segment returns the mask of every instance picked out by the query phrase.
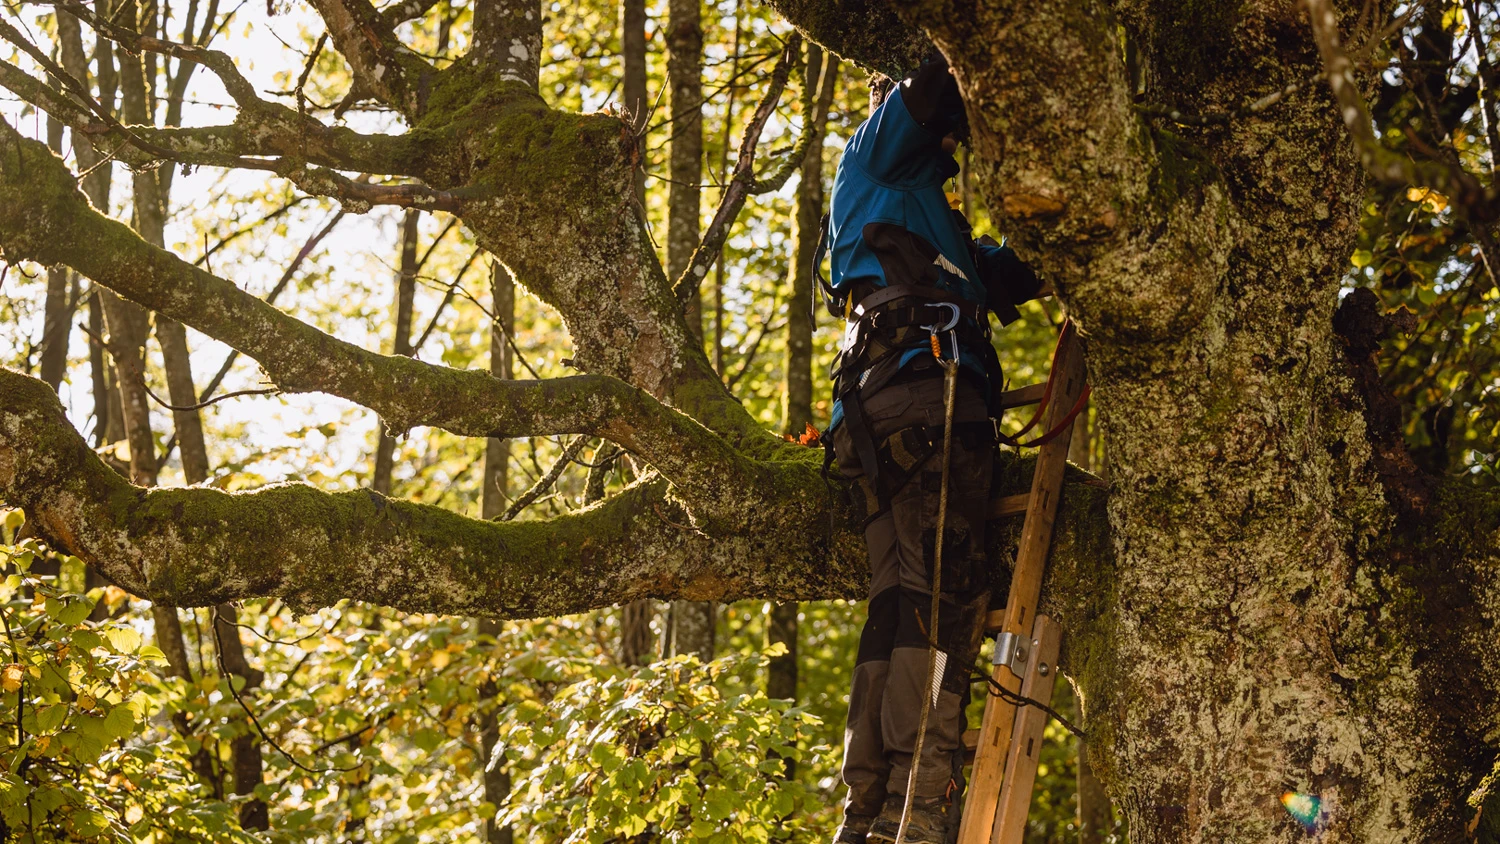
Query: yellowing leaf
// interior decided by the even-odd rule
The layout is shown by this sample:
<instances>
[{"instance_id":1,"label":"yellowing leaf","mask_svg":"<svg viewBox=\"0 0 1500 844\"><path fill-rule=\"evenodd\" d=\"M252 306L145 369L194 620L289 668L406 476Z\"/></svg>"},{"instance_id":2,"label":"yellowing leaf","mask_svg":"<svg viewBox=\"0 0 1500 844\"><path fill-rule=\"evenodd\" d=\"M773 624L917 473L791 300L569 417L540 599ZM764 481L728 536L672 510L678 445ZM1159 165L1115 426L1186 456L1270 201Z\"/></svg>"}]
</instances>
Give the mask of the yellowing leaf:
<instances>
[{"instance_id":1,"label":"yellowing leaf","mask_svg":"<svg viewBox=\"0 0 1500 844\"><path fill-rule=\"evenodd\" d=\"M24 675L24 668L19 663L10 663L0 670L0 687L9 692L17 691L21 686Z\"/></svg>"},{"instance_id":2,"label":"yellowing leaf","mask_svg":"<svg viewBox=\"0 0 1500 844\"><path fill-rule=\"evenodd\" d=\"M141 806L133 804L127 808L124 814L124 818L127 823L133 825L141 820L144 815L144 811Z\"/></svg>"},{"instance_id":3,"label":"yellowing leaf","mask_svg":"<svg viewBox=\"0 0 1500 844\"><path fill-rule=\"evenodd\" d=\"M103 635L115 651L121 653L130 653L136 650L142 643L141 634L133 628L127 627L113 627L103 631Z\"/></svg>"}]
</instances>

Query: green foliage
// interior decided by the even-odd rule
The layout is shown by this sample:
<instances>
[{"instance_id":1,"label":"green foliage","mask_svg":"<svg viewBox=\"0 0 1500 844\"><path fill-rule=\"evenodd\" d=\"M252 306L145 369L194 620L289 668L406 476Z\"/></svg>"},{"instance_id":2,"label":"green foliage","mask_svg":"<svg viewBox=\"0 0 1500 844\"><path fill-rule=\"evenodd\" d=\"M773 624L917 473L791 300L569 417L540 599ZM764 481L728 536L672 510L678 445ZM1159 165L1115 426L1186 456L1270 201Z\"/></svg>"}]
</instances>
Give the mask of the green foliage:
<instances>
[{"instance_id":1,"label":"green foliage","mask_svg":"<svg viewBox=\"0 0 1500 844\"><path fill-rule=\"evenodd\" d=\"M785 759L802 759L798 741L821 725L816 717L757 691L727 694L715 683L724 674L738 674L743 681L765 668L763 657L728 656L703 665L686 655L630 673L593 670L588 677L566 687L551 700L522 700L509 705L505 717L514 725L502 733L502 743L527 771L518 780L502 818L509 823L524 823L540 840L599 842L625 840L731 842L805 841L817 836L806 824L806 810L815 800L806 785L785 778ZM567 663L536 663L537 676L552 678L569 670Z\"/></svg>"},{"instance_id":2,"label":"green foliage","mask_svg":"<svg viewBox=\"0 0 1500 844\"><path fill-rule=\"evenodd\" d=\"M130 619L93 621L91 615L104 590L86 596L61 588L57 576L37 572L58 562L56 556L35 539L15 539L24 520L19 510L5 511L0 558L0 612L5 628L5 664L0 670L0 838L25 844L87 840L133 842L190 840L253 841L238 829L231 806L213 799L192 774L187 747L165 715L176 690L154 672L166 662L160 650L145 644Z\"/></svg>"},{"instance_id":3,"label":"green foliage","mask_svg":"<svg viewBox=\"0 0 1500 844\"><path fill-rule=\"evenodd\" d=\"M1485 484L1500 483L1500 354L1496 350L1500 292L1495 283L1500 258L1490 214L1463 208L1428 185L1374 185L1370 187L1362 210L1357 247L1350 258L1352 284L1372 288L1388 309L1407 308L1417 318L1414 331L1390 338L1380 361L1385 381L1402 406L1404 437L1419 466L1432 474L1466 474ZM1403 156L1465 170L1478 183L1492 188L1500 143L1492 95L1475 96L1494 83L1480 81L1472 44L1493 45L1500 32L1500 18L1491 4L1428 3L1383 46L1379 59L1386 64L1372 112L1383 144ZM1471 21L1466 8L1479 11L1479 18Z\"/></svg>"}]
</instances>

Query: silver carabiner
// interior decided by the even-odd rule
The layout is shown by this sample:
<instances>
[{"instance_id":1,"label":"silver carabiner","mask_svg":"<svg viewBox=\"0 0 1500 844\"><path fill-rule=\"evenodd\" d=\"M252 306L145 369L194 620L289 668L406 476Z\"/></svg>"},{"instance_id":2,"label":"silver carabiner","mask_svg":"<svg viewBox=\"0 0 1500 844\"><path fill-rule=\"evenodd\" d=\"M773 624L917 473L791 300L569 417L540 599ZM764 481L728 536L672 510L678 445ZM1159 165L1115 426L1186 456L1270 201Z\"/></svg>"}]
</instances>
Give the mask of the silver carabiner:
<instances>
[{"instance_id":1,"label":"silver carabiner","mask_svg":"<svg viewBox=\"0 0 1500 844\"><path fill-rule=\"evenodd\" d=\"M934 307L949 309L951 313L946 323L940 325L936 324L919 326L933 334L938 334L951 331L956 327L961 315L960 309L957 304L949 302L935 302L929 304Z\"/></svg>"},{"instance_id":2,"label":"silver carabiner","mask_svg":"<svg viewBox=\"0 0 1500 844\"><path fill-rule=\"evenodd\" d=\"M960 308L957 304L949 302L932 302L931 306L950 309L950 315L946 322L942 324L934 323L930 325L923 325L919 327L929 331L930 336L934 337L946 333L950 336L951 354L951 359L956 361L959 357L959 351L956 333L954 330L961 316Z\"/></svg>"}]
</instances>

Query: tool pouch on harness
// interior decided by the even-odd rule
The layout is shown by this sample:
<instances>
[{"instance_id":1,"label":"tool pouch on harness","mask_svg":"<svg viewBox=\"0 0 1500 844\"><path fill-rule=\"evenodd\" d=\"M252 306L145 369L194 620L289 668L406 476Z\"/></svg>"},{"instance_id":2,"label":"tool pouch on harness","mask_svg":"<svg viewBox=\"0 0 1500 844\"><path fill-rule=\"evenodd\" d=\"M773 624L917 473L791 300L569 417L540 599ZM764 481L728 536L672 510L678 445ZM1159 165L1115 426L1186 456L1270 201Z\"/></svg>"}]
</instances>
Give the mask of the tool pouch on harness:
<instances>
[{"instance_id":1,"label":"tool pouch on harness","mask_svg":"<svg viewBox=\"0 0 1500 844\"><path fill-rule=\"evenodd\" d=\"M901 489L928 460L942 448L942 426L913 426L895 432L876 445L874 452L879 469L878 475L890 492L882 498L871 479L875 474L867 467L850 489L851 528L860 530L890 507L890 495ZM978 450L994 444L994 428L988 421L954 424L954 440L967 449Z\"/></svg>"}]
</instances>

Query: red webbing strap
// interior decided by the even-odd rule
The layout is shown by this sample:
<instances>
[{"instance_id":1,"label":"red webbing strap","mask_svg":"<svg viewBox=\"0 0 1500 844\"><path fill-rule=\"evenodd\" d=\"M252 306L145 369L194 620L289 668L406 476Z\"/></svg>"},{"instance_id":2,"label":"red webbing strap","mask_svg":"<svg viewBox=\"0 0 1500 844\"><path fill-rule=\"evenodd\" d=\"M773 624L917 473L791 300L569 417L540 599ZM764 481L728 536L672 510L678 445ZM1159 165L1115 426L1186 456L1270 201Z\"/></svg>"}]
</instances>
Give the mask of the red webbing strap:
<instances>
[{"instance_id":1,"label":"red webbing strap","mask_svg":"<svg viewBox=\"0 0 1500 844\"><path fill-rule=\"evenodd\" d=\"M1017 447L1025 448L1041 446L1051 441L1070 425L1081 412L1086 409L1092 386L1086 385L1073 407L1061 421L1048 432L1030 441L1023 443L1012 443Z\"/></svg>"},{"instance_id":2,"label":"red webbing strap","mask_svg":"<svg viewBox=\"0 0 1500 844\"><path fill-rule=\"evenodd\" d=\"M1044 392L1030 420L1013 435L999 435L1000 439L1007 444L1019 447L1023 446L1018 440L1039 423L1050 401L1053 390L1053 380L1052 375L1055 370L1056 359L1060 350L1062 341L1070 325L1070 320L1065 319L1064 323L1059 332L1051 358L1048 378L1045 383ZM1069 419L1074 415L1070 414Z\"/></svg>"}]
</instances>

